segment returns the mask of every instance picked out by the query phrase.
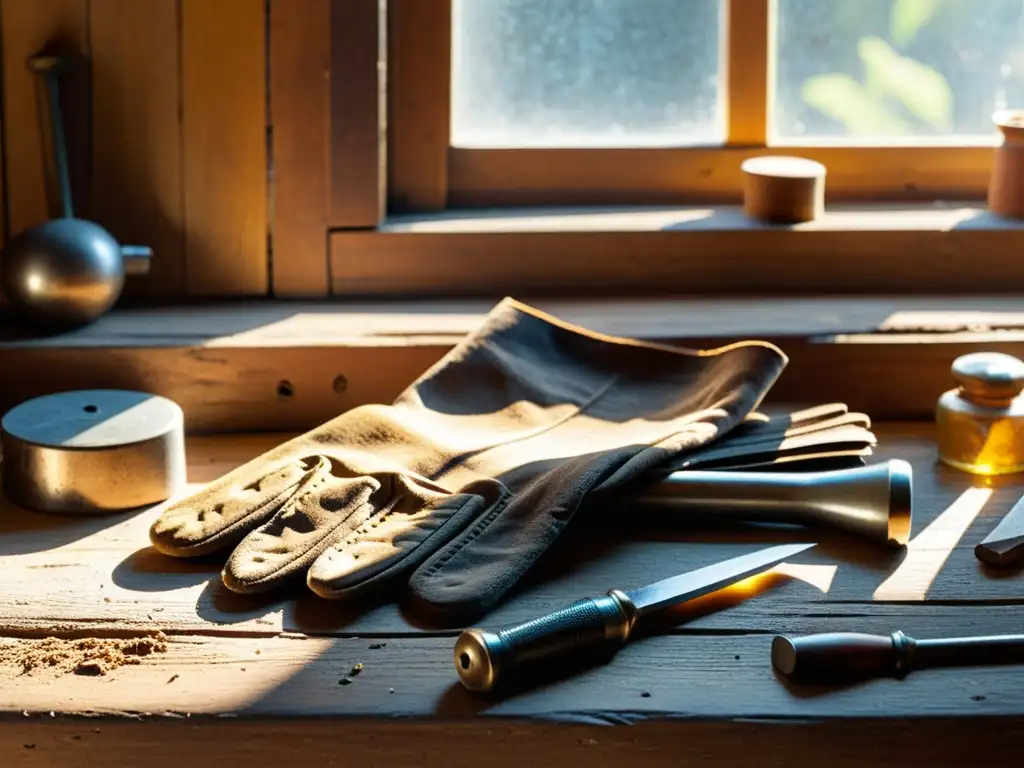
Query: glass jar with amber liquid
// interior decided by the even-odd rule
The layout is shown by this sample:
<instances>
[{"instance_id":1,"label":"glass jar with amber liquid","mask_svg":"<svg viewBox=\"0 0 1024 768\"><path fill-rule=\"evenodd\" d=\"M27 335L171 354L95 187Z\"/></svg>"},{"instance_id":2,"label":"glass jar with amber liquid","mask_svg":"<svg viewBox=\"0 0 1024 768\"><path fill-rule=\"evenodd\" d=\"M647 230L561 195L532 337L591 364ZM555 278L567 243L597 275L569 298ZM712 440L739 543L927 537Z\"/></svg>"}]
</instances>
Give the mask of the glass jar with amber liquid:
<instances>
[{"instance_id":1,"label":"glass jar with amber liquid","mask_svg":"<svg viewBox=\"0 0 1024 768\"><path fill-rule=\"evenodd\" d=\"M936 412L936 436L939 458L950 466L976 475L997 475L1024 472L1024 361L1002 353L974 353L960 357L952 365L952 375L959 387L946 392L940 397Z\"/></svg>"}]
</instances>

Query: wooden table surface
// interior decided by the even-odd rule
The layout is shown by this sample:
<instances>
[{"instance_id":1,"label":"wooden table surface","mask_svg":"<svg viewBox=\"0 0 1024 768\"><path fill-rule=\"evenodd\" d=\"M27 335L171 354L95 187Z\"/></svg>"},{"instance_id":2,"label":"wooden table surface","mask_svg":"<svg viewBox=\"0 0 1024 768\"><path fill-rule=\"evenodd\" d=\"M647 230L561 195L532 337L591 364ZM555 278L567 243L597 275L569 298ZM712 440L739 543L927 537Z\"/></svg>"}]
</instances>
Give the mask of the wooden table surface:
<instances>
[{"instance_id":1,"label":"wooden table surface","mask_svg":"<svg viewBox=\"0 0 1024 768\"><path fill-rule=\"evenodd\" d=\"M786 765L810 752L837 765L973 764L984 759L1017 760L1024 733L1024 666L935 670L843 688L800 688L780 681L769 665L771 635L847 630L886 634L899 628L915 636L1024 632L1024 584L1019 571L990 572L975 559L973 549L1024 491L1024 477L980 481L936 464L929 424L875 425L881 444L873 461L900 456L915 468L913 539L907 550L893 551L838 536L791 529L728 530L641 521L624 508L620 524L578 525L517 592L485 621L492 626L523 620L613 587L629 588L779 542L813 540L820 544L764 578L680 608L676 629L625 647L611 664L513 696L481 699L461 689L450 658L455 631L430 631L392 604L361 612L307 594L284 598L241 597L225 591L218 579L219 562L182 562L163 557L148 546L147 528L158 511L87 518L53 517L4 506L0 515L0 637L90 637L162 630L170 639L168 651L102 677L38 674L0 666L0 765L53 766L75 757L86 765L202 765L242 759L252 765L315 757L319 765L432 764L553 764L562 760L586 760L590 765L678 764L713 756L719 765ZM281 441L281 435L198 437L189 442L190 483L201 484ZM338 684L357 662L365 668L349 685Z\"/></svg>"}]
</instances>

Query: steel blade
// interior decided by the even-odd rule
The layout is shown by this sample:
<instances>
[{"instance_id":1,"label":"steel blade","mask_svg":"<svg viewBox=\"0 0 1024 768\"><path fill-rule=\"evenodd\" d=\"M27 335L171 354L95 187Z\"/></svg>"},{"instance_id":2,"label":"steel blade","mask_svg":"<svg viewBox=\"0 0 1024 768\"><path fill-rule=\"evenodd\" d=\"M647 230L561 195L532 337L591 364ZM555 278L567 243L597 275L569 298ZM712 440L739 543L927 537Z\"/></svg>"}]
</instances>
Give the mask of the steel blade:
<instances>
[{"instance_id":1,"label":"steel blade","mask_svg":"<svg viewBox=\"0 0 1024 768\"><path fill-rule=\"evenodd\" d=\"M642 616L674 604L690 600L713 592L764 571L816 545L812 543L776 546L714 564L710 566L676 576L630 591L626 593Z\"/></svg>"}]
</instances>

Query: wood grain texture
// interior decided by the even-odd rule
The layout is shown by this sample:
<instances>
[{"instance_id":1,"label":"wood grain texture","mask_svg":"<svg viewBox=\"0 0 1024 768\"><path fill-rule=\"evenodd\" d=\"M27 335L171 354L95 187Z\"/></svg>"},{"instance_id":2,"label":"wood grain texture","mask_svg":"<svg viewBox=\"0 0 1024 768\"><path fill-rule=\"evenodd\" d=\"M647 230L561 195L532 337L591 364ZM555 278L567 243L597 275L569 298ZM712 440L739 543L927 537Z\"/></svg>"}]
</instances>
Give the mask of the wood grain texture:
<instances>
[{"instance_id":1,"label":"wood grain texture","mask_svg":"<svg viewBox=\"0 0 1024 768\"><path fill-rule=\"evenodd\" d=\"M869 147L766 147L638 149L452 149L450 153L448 203L453 207L525 206L546 205L704 204L739 202L742 188L741 163L752 156L794 154L821 162L828 168L826 195L830 202L848 200L909 200L984 199L991 170L993 151L992 147Z\"/></svg>"},{"instance_id":2,"label":"wood grain texture","mask_svg":"<svg viewBox=\"0 0 1024 768\"><path fill-rule=\"evenodd\" d=\"M4 146L9 228L12 235L49 219L48 181L44 161L49 154L48 113L45 108L45 93L36 77L27 68L28 59L45 49L66 54L88 55L88 0L3 0L0 10L2 17ZM75 205L85 216L88 212L88 167L89 145L86 105L88 78L81 67L77 73L62 82L64 95L66 131Z\"/></svg>"},{"instance_id":3,"label":"wood grain texture","mask_svg":"<svg viewBox=\"0 0 1024 768\"><path fill-rule=\"evenodd\" d=\"M726 49L726 88L724 96L727 102L727 143L734 146L750 145L762 147L767 144L768 131L771 58L771 39L774 23L774 11L771 0L728 0L724 7L727 20Z\"/></svg>"},{"instance_id":4,"label":"wood grain texture","mask_svg":"<svg viewBox=\"0 0 1024 768\"><path fill-rule=\"evenodd\" d=\"M873 461L899 457L911 462L915 472L913 536L910 551L891 550L832 533L750 526L723 527L679 519L672 514L628 512L629 525L623 525L626 502L604 512L589 509L508 598L485 621L496 627L544 614L587 594L600 594L614 587L628 589L779 542L816 541L819 545L776 574L683 606L667 617L666 628L680 634L850 631L889 632L899 628L914 635L1024 633L1024 597L1019 580L982 569L972 551L1024 491L1024 480L1016 476L994 482L992 496L956 536L934 541L943 516L972 484L973 478L936 464L930 424L881 425L877 426L880 444ZM55 624L67 630L98 632L159 628L172 633L255 636L287 631L320 636L354 637L452 633L425 623L398 604L386 603L370 609L321 600L302 588L288 595L238 596L224 589L218 577L224 556L189 562L162 556L149 547L146 531L162 506L141 512L70 520L27 512L3 500L0 515L0 634L36 635L53 631ZM288 435L259 435L189 439L189 479L192 491L283 441ZM915 551L922 551L940 566L921 590L920 568L901 577L916 596L894 602L903 561ZM830 582L816 578L823 569L831 572ZM889 595L875 594L886 583Z\"/></svg>"},{"instance_id":5,"label":"wood grain texture","mask_svg":"<svg viewBox=\"0 0 1024 768\"><path fill-rule=\"evenodd\" d=\"M718 765L747 766L753 752L766 765L788 765L812 755L830 765L934 765L996 760L1024 734L1024 670L1020 667L983 667L920 671L903 680L882 679L849 687L794 686L774 676L768 655L772 634L826 631L907 632L919 637L1024 631L1019 580L981 571L970 550L1002 510L992 506L954 545L927 598L899 604L872 600L871 589L899 570L899 554L815 535L820 546L798 557L801 564L836 567L828 593L780 572L798 573L796 563L747 585L686 604L667 617L666 633L636 640L610 662L534 688L491 697L472 696L458 684L450 652L457 629L426 631L389 604L360 615L315 598L240 598L217 588L217 559L194 563L169 560L147 548L145 530L158 508L138 514L68 519L25 512L4 503L0 518L0 639L20 643L42 636L121 636L161 629L171 635L168 650L98 679L0 666L0 753L16 766L58 765L71 755L87 767L111 764L210 765L244 757L249 765L276 765L280 759L321 752L325 741L344 729L344 748L323 763L477 765L482 752L497 766L575 759L594 765L676 764L713 753ZM645 523L633 516L627 531L618 516L606 531L594 518L576 528L511 598L481 623L495 627L528 618L612 586L631 586L783 540L807 539L807 532L697 529ZM926 425L880 425L881 457L904 456L915 466L915 532L920 535L972 481L964 475L935 467ZM207 482L286 436L261 435L192 439L188 445L190 482ZM1023 480L1010 478L998 483L993 496L1002 503L1021 492Z\"/></svg>"},{"instance_id":6,"label":"wood grain texture","mask_svg":"<svg viewBox=\"0 0 1024 768\"><path fill-rule=\"evenodd\" d=\"M773 719L808 724L840 718L954 717L970 712L988 717L1021 716L1024 697L1019 690L1024 671L1011 669L939 670L913 676L905 682L881 679L854 690L833 689L814 697L814 689L786 687L773 675L769 662L770 635L653 637L624 648L607 667L584 671L570 679L502 699L481 699L460 688L451 656L453 637L393 638L382 642L378 639L176 636L170 640L168 653L119 670L101 680L73 676L55 680L44 673L19 677L15 686L10 669L1 667L0 713L29 713L28 721L47 713L105 715L146 712L155 720L188 714L199 723L227 713L239 719L313 717L388 719L397 715L415 720L446 718L456 723L482 717L496 726L513 717L571 724L639 724L674 716L713 721ZM365 667L347 686L338 685L357 662Z\"/></svg>"},{"instance_id":7,"label":"wood grain texture","mask_svg":"<svg viewBox=\"0 0 1024 768\"><path fill-rule=\"evenodd\" d=\"M186 245L186 290L191 295L263 295L269 290L267 231L266 17L264 0L181 0L184 210L187 224Z\"/></svg>"},{"instance_id":8,"label":"wood grain texture","mask_svg":"<svg viewBox=\"0 0 1024 768\"><path fill-rule=\"evenodd\" d=\"M899 720L879 718L811 723L670 719L611 729L605 721L568 725L490 718L438 722L353 720L328 718L290 719L269 724L266 720L229 718L153 718L137 715L143 722L124 719L84 719L12 716L0 728L0 749L13 760L13 768L45 768L71 762L94 768L118 764L173 768L184 762L200 768L236 763L269 768L302 759L330 768L354 765L379 767L412 765L442 768L475 768L484 754L488 765L516 768L526 765L569 765L581 763L598 768L634 768L639 765L667 768L708 763L727 768L749 768L752 754L765 766L789 766L812 758L839 768L969 765L976 760L992 763L1016 749L1023 732L1017 717L959 717ZM339 740L339 729L343 729L343 747L333 747Z\"/></svg>"},{"instance_id":9,"label":"wood grain texture","mask_svg":"<svg viewBox=\"0 0 1024 768\"><path fill-rule=\"evenodd\" d=\"M371 228L377 226L384 214L387 165L386 101L387 97L387 0L330 0L331 107L330 226L334 228Z\"/></svg>"},{"instance_id":10,"label":"wood grain texture","mask_svg":"<svg viewBox=\"0 0 1024 768\"><path fill-rule=\"evenodd\" d=\"M405 300L335 304L267 302L187 308L120 310L75 333L45 338L20 338L9 329L0 343L0 363L20 375L7 377L0 392L0 407L4 410L30 397L66 389L101 386L143 389L171 397L182 405L191 431L262 430L308 430L356 405L389 401L483 321L493 300ZM553 315L601 332L699 348L713 348L740 339L761 338L779 345L789 358L789 366L769 396L780 402L819 402L824 393L878 419L932 419L936 398L952 385L950 366L955 357L975 350L1002 351L1024 358L1024 335L1019 324L1020 297L842 297L811 299L692 299L658 300L534 298L519 296Z\"/></svg>"},{"instance_id":11,"label":"wood grain texture","mask_svg":"<svg viewBox=\"0 0 1024 768\"><path fill-rule=\"evenodd\" d=\"M862 229L830 229L827 225L790 227L751 224L736 210L707 208L704 216L651 231L623 229L560 231L529 230L444 232L412 229L381 232L334 232L330 243L334 292L351 296L416 295L475 295L495 297L509 293L621 292L676 293L691 295L839 294L1000 292L1024 282L1024 261L1007 259L1020 237L1019 227L958 226L950 231L917 227L898 229L884 225Z\"/></svg>"},{"instance_id":12,"label":"wood grain texture","mask_svg":"<svg viewBox=\"0 0 1024 768\"><path fill-rule=\"evenodd\" d=\"M427 211L442 210L447 206L450 133L451 0L389 0L388 71L388 211Z\"/></svg>"},{"instance_id":13,"label":"wood grain texture","mask_svg":"<svg viewBox=\"0 0 1024 768\"><path fill-rule=\"evenodd\" d=\"M277 297L326 296L329 289L327 249L328 210L328 168L332 162L329 135L331 128L330 102L331 82L331 0L271 0L269 17L270 65L270 112L273 142L272 239L272 292Z\"/></svg>"},{"instance_id":14,"label":"wood grain texture","mask_svg":"<svg viewBox=\"0 0 1024 768\"><path fill-rule=\"evenodd\" d=\"M148 275L131 278L126 287L127 295L182 297L185 286L185 222L183 210L181 96L179 48L179 4L177 0L91 0L89 17L92 46L93 108L93 195L96 220L122 243L150 245L155 255Z\"/></svg>"}]
</instances>

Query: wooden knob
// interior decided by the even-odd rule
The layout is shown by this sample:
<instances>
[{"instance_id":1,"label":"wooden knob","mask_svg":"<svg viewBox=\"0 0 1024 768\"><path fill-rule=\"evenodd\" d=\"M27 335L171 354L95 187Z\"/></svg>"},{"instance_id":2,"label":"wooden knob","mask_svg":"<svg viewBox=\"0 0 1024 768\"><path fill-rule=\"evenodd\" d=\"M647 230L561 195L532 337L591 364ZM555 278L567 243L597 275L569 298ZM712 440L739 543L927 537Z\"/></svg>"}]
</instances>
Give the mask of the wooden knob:
<instances>
[{"instance_id":1,"label":"wooden knob","mask_svg":"<svg viewBox=\"0 0 1024 768\"><path fill-rule=\"evenodd\" d=\"M748 159L741 166L745 176L744 209L747 215L758 220L774 223L796 223L812 221L820 217L824 211L824 203L826 168L820 163L803 158L780 156L764 156Z\"/></svg>"}]
</instances>

